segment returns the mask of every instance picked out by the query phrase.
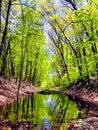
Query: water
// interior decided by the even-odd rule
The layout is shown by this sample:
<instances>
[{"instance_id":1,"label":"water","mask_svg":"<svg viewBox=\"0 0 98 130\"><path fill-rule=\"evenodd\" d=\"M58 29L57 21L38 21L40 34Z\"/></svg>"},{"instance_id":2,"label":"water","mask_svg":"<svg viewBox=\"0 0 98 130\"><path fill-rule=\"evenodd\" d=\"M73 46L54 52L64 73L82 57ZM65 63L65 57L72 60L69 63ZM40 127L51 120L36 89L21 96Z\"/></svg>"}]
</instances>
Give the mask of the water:
<instances>
[{"instance_id":1,"label":"water","mask_svg":"<svg viewBox=\"0 0 98 130\"><path fill-rule=\"evenodd\" d=\"M74 102L70 100L69 100L67 96L61 93L57 94L42 95L42 94L35 93L31 95L29 95L20 99L19 100L18 102L14 102L11 104L7 104L1 107L0 108L0 120L3 119L3 120L7 119L12 122L28 122L36 125L36 130L42 128L46 128L46 130L51 130L49 129L53 126L61 126L68 123L69 121L73 119L77 119L81 117L83 117L82 118L86 116L85 113L85 109L82 109L81 111L81 105Z\"/></svg>"}]
</instances>

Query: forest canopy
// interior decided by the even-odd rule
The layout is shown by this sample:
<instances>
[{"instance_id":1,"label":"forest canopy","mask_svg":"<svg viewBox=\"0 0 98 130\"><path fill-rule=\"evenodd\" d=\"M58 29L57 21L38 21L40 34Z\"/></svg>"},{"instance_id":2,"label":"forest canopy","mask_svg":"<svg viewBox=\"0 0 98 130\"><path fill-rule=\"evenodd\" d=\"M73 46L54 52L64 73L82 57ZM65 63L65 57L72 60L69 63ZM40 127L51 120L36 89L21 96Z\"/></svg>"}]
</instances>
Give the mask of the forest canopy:
<instances>
[{"instance_id":1,"label":"forest canopy","mask_svg":"<svg viewBox=\"0 0 98 130\"><path fill-rule=\"evenodd\" d=\"M64 87L68 86L70 83L78 81L82 84L90 82L90 76L98 74L98 53L97 55L98 47L98 14L98 4L97 0L54 0L56 1L50 0L17 0L1 0L0 3L0 75L6 75L9 79L13 77L20 81L26 81L31 83L36 86L43 87L53 87L57 86Z\"/></svg>"}]
</instances>

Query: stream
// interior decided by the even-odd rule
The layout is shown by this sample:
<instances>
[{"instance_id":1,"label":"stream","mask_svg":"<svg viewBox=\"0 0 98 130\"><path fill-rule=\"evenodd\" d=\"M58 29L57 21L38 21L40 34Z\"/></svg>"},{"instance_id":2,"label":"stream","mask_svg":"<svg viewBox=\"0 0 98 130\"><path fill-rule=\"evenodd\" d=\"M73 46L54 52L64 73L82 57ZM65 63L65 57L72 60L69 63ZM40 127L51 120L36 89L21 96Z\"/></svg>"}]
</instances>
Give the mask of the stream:
<instances>
[{"instance_id":1,"label":"stream","mask_svg":"<svg viewBox=\"0 0 98 130\"><path fill-rule=\"evenodd\" d=\"M15 129L23 130L21 129L25 130L24 128L20 129L20 127L23 127L23 125L20 125L25 122L25 126L29 128L26 129L35 130L49 130L53 127L57 128L54 130L57 130L59 126L60 127L66 127L66 124L68 124L70 120L75 119L81 118L85 118L86 116L85 111L86 113L86 108L82 109L84 108L81 109L81 104L79 103L74 102L69 99L67 95L61 93L49 94L45 94L33 93L35 94L31 94L25 97L23 97L16 102L10 103L12 104L7 104L3 106L0 107L0 120L3 122L1 126L0 127L4 127L6 126L7 128L10 127L10 129L14 130L13 127L14 127L12 124L16 125ZM18 123L18 124L16 123L17 121ZM7 122L9 123L6 123ZM31 125L32 124L34 125ZM28 127L29 126L31 127Z\"/></svg>"}]
</instances>

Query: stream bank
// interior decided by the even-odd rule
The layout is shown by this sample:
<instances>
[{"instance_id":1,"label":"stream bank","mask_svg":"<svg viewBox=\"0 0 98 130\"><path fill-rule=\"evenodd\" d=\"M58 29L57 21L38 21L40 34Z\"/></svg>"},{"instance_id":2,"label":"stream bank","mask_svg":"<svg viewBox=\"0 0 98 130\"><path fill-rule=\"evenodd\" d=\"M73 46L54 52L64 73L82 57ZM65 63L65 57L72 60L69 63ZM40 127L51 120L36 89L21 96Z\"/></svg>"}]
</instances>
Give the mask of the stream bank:
<instances>
[{"instance_id":1,"label":"stream bank","mask_svg":"<svg viewBox=\"0 0 98 130\"><path fill-rule=\"evenodd\" d=\"M85 107L86 109L87 107L86 112L87 118L81 119L83 118L77 119L79 120L74 120L70 121L69 125L67 129L68 130L98 130L98 90L96 85L97 79L96 81L96 76L94 76L93 78L92 76L91 82L90 84L83 87L78 87L76 86L78 85L74 84L67 89L64 93L66 93L70 99L78 103L81 103L81 109Z\"/></svg>"},{"instance_id":2,"label":"stream bank","mask_svg":"<svg viewBox=\"0 0 98 130\"><path fill-rule=\"evenodd\" d=\"M12 78L10 80L6 77L0 77L0 106L5 104L10 103L17 100L17 94L20 99L22 96L25 96L31 93L38 92L42 91L41 90L40 88L35 87L31 84L28 83L28 85L26 81L22 82L21 81L21 86L19 91L19 95L18 93L18 89L19 81L16 81L16 79Z\"/></svg>"},{"instance_id":3,"label":"stream bank","mask_svg":"<svg viewBox=\"0 0 98 130\"><path fill-rule=\"evenodd\" d=\"M76 121L75 120L70 122L69 127L68 126L67 130L98 130L98 117L91 117L84 119L80 119Z\"/></svg>"},{"instance_id":4,"label":"stream bank","mask_svg":"<svg viewBox=\"0 0 98 130\"><path fill-rule=\"evenodd\" d=\"M92 89L88 87L89 88L85 87L81 88L78 88L74 86L72 87L71 87L68 89L67 89L65 93L69 96L70 99L74 101L79 102L81 103L82 107L86 107L89 111L90 112L94 110L94 111L98 111L98 92L96 88L92 88ZM93 116L98 116L98 113L92 113Z\"/></svg>"}]
</instances>

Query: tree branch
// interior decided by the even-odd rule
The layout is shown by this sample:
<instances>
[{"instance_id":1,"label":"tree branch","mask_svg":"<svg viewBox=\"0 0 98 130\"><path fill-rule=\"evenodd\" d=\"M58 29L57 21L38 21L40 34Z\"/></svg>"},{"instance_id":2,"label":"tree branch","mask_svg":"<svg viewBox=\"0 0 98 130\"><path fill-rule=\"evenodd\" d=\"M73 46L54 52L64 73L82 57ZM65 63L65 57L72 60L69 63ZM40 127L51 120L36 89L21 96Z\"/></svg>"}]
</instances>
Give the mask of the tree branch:
<instances>
[{"instance_id":1,"label":"tree branch","mask_svg":"<svg viewBox=\"0 0 98 130\"><path fill-rule=\"evenodd\" d=\"M14 5L18 5L16 6L20 5L21 6L22 5L32 9L35 10L35 8L30 6L23 3L20 4L20 3L16 4L11 4Z\"/></svg>"}]
</instances>

